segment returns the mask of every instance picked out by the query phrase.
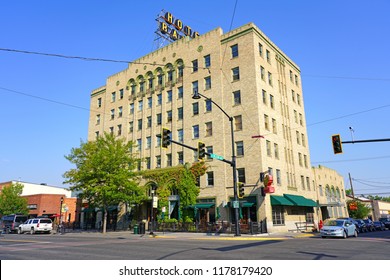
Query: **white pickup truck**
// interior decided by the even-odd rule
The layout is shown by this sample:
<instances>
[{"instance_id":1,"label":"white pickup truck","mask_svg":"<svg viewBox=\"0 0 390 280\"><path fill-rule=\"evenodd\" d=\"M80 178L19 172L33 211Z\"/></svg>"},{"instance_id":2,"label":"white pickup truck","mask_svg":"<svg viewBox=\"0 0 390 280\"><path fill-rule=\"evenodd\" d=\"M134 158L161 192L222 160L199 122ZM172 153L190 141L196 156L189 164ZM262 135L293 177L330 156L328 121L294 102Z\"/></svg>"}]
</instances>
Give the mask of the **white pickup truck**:
<instances>
[{"instance_id":1,"label":"white pickup truck","mask_svg":"<svg viewBox=\"0 0 390 280\"><path fill-rule=\"evenodd\" d=\"M51 233L52 229L53 229L52 220L48 218L33 218L35 219L30 219L28 220L24 223L19 225L18 230L18 234L21 234L25 232L30 232L30 234L33 234L37 232L43 232L48 234Z\"/></svg>"}]
</instances>

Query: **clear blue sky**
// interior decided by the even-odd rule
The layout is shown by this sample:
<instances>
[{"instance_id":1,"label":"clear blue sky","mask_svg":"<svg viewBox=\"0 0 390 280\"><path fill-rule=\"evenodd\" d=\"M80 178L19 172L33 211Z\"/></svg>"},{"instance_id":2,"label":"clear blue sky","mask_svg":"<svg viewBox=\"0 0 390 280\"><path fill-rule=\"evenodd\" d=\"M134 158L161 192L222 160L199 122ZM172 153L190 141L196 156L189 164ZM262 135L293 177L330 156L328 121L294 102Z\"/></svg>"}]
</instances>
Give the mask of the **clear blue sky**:
<instances>
[{"instance_id":1,"label":"clear blue sky","mask_svg":"<svg viewBox=\"0 0 390 280\"><path fill-rule=\"evenodd\" d=\"M390 195L390 142L386 142L344 145L344 155L333 155L330 138L332 134L341 134L343 141L351 140L350 125L354 128L354 140L365 139L390 138L390 72L390 36L390 1L333 0L323 1L319 4L314 1L251 1L238 0L235 12L236 0L198 1L124 1L28 1L1 1L0 6L0 48L14 49L67 55L132 61L154 50L154 44L156 24L155 18L163 8L202 34L220 26L225 32L250 22L254 23L301 68L303 89L312 165L320 164L335 169L347 179L349 171L354 179L355 193L378 193L384 196ZM68 59L0 51L0 181L17 180L61 186L63 181L62 174L72 167L63 156L87 138L90 94L92 90L105 84L105 78L126 68L127 64Z\"/></svg>"}]
</instances>

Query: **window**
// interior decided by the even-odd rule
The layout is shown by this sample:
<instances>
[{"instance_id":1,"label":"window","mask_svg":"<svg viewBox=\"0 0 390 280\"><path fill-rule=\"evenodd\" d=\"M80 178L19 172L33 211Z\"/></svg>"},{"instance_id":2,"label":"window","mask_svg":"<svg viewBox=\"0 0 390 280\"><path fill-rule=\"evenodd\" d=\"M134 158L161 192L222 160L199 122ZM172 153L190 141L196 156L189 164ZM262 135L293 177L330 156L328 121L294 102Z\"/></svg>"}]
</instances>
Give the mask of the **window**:
<instances>
[{"instance_id":1,"label":"window","mask_svg":"<svg viewBox=\"0 0 390 280\"><path fill-rule=\"evenodd\" d=\"M167 93L167 101L168 103L172 102L172 90L168 90Z\"/></svg>"},{"instance_id":2,"label":"window","mask_svg":"<svg viewBox=\"0 0 390 280\"><path fill-rule=\"evenodd\" d=\"M236 105L240 105L241 103L241 97L240 90L236 91L234 91L233 94L233 103L236 107Z\"/></svg>"},{"instance_id":3,"label":"window","mask_svg":"<svg viewBox=\"0 0 390 280\"><path fill-rule=\"evenodd\" d=\"M299 151L298 155L299 165L302 166L303 166L302 157L302 155Z\"/></svg>"},{"instance_id":4,"label":"window","mask_svg":"<svg viewBox=\"0 0 390 280\"><path fill-rule=\"evenodd\" d=\"M114 127L109 127L109 132L112 136L114 132Z\"/></svg>"},{"instance_id":5,"label":"window","mask_svg":"<svg viewBox=\"0 0 390 280\"><path fill-rule=\"evenodd\" d=\"M178 67L178 75L179 79L183 77L183 73L184 67L181 63Z\"/></svg>"},{"instance_id":6,"label":"window","mask_svg":"<svg viewBox=\"0 0 390 280\"><path fill-rule=\"evenodd\" d=\"M141 81L139 84L140 88L140 92L144 92L145 88L145 81Z\"/></svg>"},{"instance_id":7,"label":"window","mask_svg":"<svg viewBox=\"0 0 390 280\"><path fill-rule=\"evenodd\" d=\"M276 143L274 143L274 155L276 159L279 159L279 151L278 144Z\"/></svg>"},{"instance_id":8,"label":"window","mask_svg":"<svg viewBox=\"0 0 390 280\"><path fill-rule=\"evenodd\" d=\"M204 79L205 81L205 90L211 89L211 77L209 76Z\"/></svg>"},{"instance_id":9,"label":"window","mask_svg":"<svg viewBox=\"0 0 390 280\"><path fill-rule=\"evenodd\" d=\"M147 128L150 128L152 124L152 118L153 117L149 116L147 118Z\"/></svg>"},{"instance_id":10,"label":"window","mask_svg":"<svg viewBox=\"0 0 390 280\"><path fill-rule=\"evenodd\" d=\"M163 114L159 113L156 115L157 121L157 125L161 125L162 123L162 115Z\"/></svg>"},{"instance_id":11,"label":"window","mask_svg":"<svg viewBox=\"0 0 390 280\"><path fill-rule=\"evenodd\" d=\"M310 191L310 178L308 177L306 177L306 185L308 190Z\"/></svg>"},{"instance_id":12,"label":"window","mask_svg":"<svg viewBox=\"0 0 390 280\"><path fill-rule=\"evenodd\" d=\"M146 137L146 149L150 149L151 147L151 136L147 136L149 137Z\"/></svg>"},{"instance_id":13,"label":"window","mask_svg":"<svg viewBox=\"0 0 390 280\"><path fill-rule=\"evenodd\" d=\"M176 132L178 132L178 140L179 142L183 142L184 140L184 138L183 129L180 129Z\"/></svg>"},{"instance_id":14,"label":"window","mask_svg":"<svg viewBox=\"0 0 390 280\"><path fill-rule=\"evenodd\" d=\"M235 116L234 118L235 130L238 131L242 130L243 129L242 126L242 117L240 114L239 116Z\"/></svg>"},{"instance_id":15,"label":"window","mask_svg":"<svg viewBox=\"0 0 390 280\"><path fill-rule=\"evenodd\" d=\"M183 118L183 107L181 107L177 109L178 111L178 120L182 120Z\"/></svg>"},{"instance_id":16,"label":"window","mask_svg":"<svg viewBox=\"0 0 390 280\"><path fill-rule=\"evenodd\" d=\"M170 69L167 73L168 77L166 78L168 78L168 82L172 82L173 80L173 70Z\"/></svg>"},{"instance_id":17,"label":"window","mask_svg":"<svg viewBox=\"0 0 390 280\"><path fill-rule=\"evenodd\" d=\"M98 98L97 101L97 106L99 109L102 105L102 98Z\"/></svg>"},{"instance_id":18,"label":"window","mask_svg":"<svg viewBox=\"0 0 390 280\"><path fill-rule=\"evenodd\" d=\"M300 145L300 135L299 131L296 131L296 134L297 144Z\"/></svg>"},{"instance_id":19,"label":"window","mask_svg":"<svg viewBox=\"0 0 390 280\"><path fill-rule=\"evenodd\" d=\"M210 99L206 99L205 102L205 106L206 112L211 112L212 110L212 103Z\"/></svg>"},{"instance_id":20,"label":"window","mask_svg":"<svg viewBox=\"0 0 390 280\"><path fill-rule=\"evenodd\" d=\"M184 159L183 152L179 152L177 153L178 157L178 163L180 164L184 164Z\"/></svg>"},{"instance_id":21,"label":"window","mask_svg":"<svg viewBox=\"0 0 390 280\"><path fill-rule=\"evenodd\" d=\"M121 124L117 126L117 135L120 136L122 135L122 125Z\"/></svg>"},{"instance_id":22,"label":"window","mask_svg":"<svg viewBox=\"0 0 390 280\"><path fill-rule=\"evenodd\" d=\"M132 104L129 104L129 113L132 114L134 113L134 103L130 103Z\"/></svg>"},{"instance_id":23,"label":"window","mask_svg":"<svg viewBox=\"0 0 390 280\"><path fill-rule=\"evenodd\" d=\"M116 92L112 92L111 95L111 102L115 102L116 98Z\"/></svg>"},{"instance_id":24,"label":"window","mask_svg":"<svg viewBox=\"0 0 390 280\"><path fill-rule=\"evenodd\" d=\"M268 63L272 63L270 61L270 53L267 49L266 52L266 59Z\"/></svg>"},{"instance_id":25,"label":"window","mask_svg":"<svg viewBox=\"0 0 390 280\"><path fill-rule=\"evenodd\" d=\"M261 80L263 80L264 82L265 78L265 69L261 66L260 65L260 70Z\"/></svg>"},{"instance_id":26,"label":"window","mask_svg":"<svg viewBox=\"0 0 390 280\"><path fill-rule=\"evenodd\" d=\"M138 111L142 111L143 109L143 100L140 100L138 103Z\"/></svg>"},{"instance_id":27,"label":"window","mask_svg":"<svg viewBox=\"0 0 390 280\"><path fill-rule=\"evenodd\" d=\"M139 152L143 151L142 150L142 139L137 139L137 147Z\"/></svg>"},{"instance_id":28,"label":"window","mask_svg":"<svg viewBox=\"0 0 390 280\"><path fill-rule=\"evenodd\" d=\"M280 169L276 169L276 179L277 185L281 185L281 173Z\"/></svg>"},{"instance_id":29,"label":"window","mask_svg":"<svg viewBox=\"0 0 390 280\"><path fill-rule=\"evenodd\" d=\"M123 107L121 106L119 107L118 108L118 117L121 118L123 114Z\"/></svg>"},{"instance_id":30,"label":"window","mask_svg":"<svg viewBox=\"0 0 390 280\"><path fill-rule=\"evenodd\" d=\"M204 55L204 61L206 69L207 68L211 66L211 59L210 55L206 55L205 57Z\"/></svg>"},{"instance_id":31,"label":"window","mask_svg":"<svg viewBox=\"0 0 390 280\"><path fill-rule=\"evenodd\" d=\"M192 68L193 72L197 72L198 70L198 60L194 60L193 62L192 60Z\"/></svg>"},{"instance_id":32,"label":"window","mask_svg":"<svg viewBox=\"0 0 390 280\"><path fill-rule=\"evenodd\" d=\"M290 81L293 82L293 73L290 69L289 73L290 75Z\"/></svg>"},{"instance_id":33,"label":"window","mask_svg":"<svg viewBox=\"0 0 390 280\"><path fill-rule=\"evenodd\" d=\"M161 145L161 137L157 137L156 135L156 147L160 147Z\"/></svg>"},{"instance_id":34,"label":"window","mask_svg":"<svg viewBox=\"0 0 390 280\"><path fill-rule=\"evenodd\" d=\"M115 109L111 109L110 113L111 112L110 116L111 114L111 119L112 121L115 117Z\"/></svg>"},{"instance_id":35,"label":"window","mask_svg":"<svg viewBox=\"0 0 390 280\"><path fill-rule=\"evenodd\" d=\"M192 81L192 86L193 94L197 94L198 92L198 81L194 81L193 83Z\"/></svg>"},{"instance_id":36,"label":"window","mask_svg":"<svg viewBox=\"0 0 390 280\"><path fill-rule=\"evenodd\" d=\"M147 99L148 107L148 108L152 108L152 97L150 97Z\"/></svg>"},{"instance_id":37,"label":"window","mask_svg":"<svg viewBox=\"0 0 390 280\"><path fill-rule=\"evenodd\" d=\"M182 99L183 97L183 87L178 87L178 99Z\"/></svg>"},{"instance_id":38,"label":"window","mask_svg":"<svg viewBox=\"0 0 390 280\"><path fill-rule=\"evenodd\" d=\"M274 134L277 134L277 127L276 120L272 118L272 129Z\"/></svg>"},{"instance_id":39,"label":"window","mask_svg":"<svg viewBox=\"0 0 390 280\"><path fill-rule=\"evenodd\" d=\"M238 156L244 156L244 145L243 141L240 141L236 142L237 157Z\"/></svg>"},{"instance_id":40,"label":"window","mask_svg":"<svg viewBox=\"0 0 390 280\"><path fill-rule=\"evenodd\" d=\"M259 44L259 53L262 58L263 56L263 46L260 42Z\"/></svg>"},{"instance_id":41,"label":"window","mask_svg":"<svg viewBox=\"0 0 390 280\"><path fill-rule=\"evenodd\" d=\"M306 147L306 143L305 136L302 132L301 136L302 144L305 148Z\"/></svg>"},{"instance_id":42,"label":"window","mask_svg":"<svg viewBox=\"0 0 390 280\"><path fill-rule=\"evenodd\" d=\"M206 149L207 153L212 154L213 152L213 147L211 146L207 146ZM207 159L210 160L211 160L213 159L209 156L211 155L207 155Z\"/></svg>"},{"instance_id":43,"label":"window","mask_svg":"<svg viewBox=\"0 0 390 280\"><path fill-rule=\"evenodd\" d=\"M322 196L323 196L323 189L322 185L319 185L319 195Z\"/></svg>"},{"instance_id":44,"label":"window","mask_svg":"<svg viewBox=\"0 0 390 280\"><path fill-rule=\"evenodd\" d=\"M284 225L285 222L284 217L284 208L281 206L272 206L272 217L273 225Z\"/></svg>"},{"instance_id":45,"label":"window","mask_svg":"<svg viewBox=\"0 0 390 280\"><path fill-rule=\"evenodd\" d=\"M161 156L156 156L156 166L157 168L161 168Z\"/></svg>"},{"instance_id":46,"label":"window","mask_svg":"<svg viewBox=\"0 0 390 280\"><path fill-rule=\"evenodd\" d=\"M99 113L97 116L96 114L96 125L99 125L100 123L101 117Z\"/></svg>"},{"instance_id":47,"label":"window","mask_svg":"<svg viewBox=\"0 0 390 280\"><path fill-rule=\"evenodd\" d=\"M264 117L264 123L265 129L269 131L270 129L269 123L269 119L268 115L265 114Z\"/></svg>"},{"instance_id":48,"label":"window","mask_svg":"<svg viewBox=\"0 0 390 280\"><path fill-rule=\"evenodd\" d=\"M237 168L238 179L238 183L239 182L245 183L246 181L245 172L245 168Z\"/></svg>"},{"instance_id":49,"label":"window","mask_svg":"<svg viewBox=\"0 0 390 280\"><path fill-rule=\"evenodd\" d=\"M295 102L295 93L293 89L292 92L292 101Z\"/></svg>"},{"instance_id":50,"label":"window","mask_svg":"<svg viewBox=\"0 0 390 280\"><path fill-rule=\"evenodd\" d=\"M272 156L271 151L271 142L268 140L266 140L266 144L267 156L271 156L270 157Z\"/></svg>"},{"instance_id":51,"label":"window","mask_svg":"<svg viewBox=\"0 0 390 280\"><path fill-rule=\"evenodd\" d=\"M237 44L232 46L231 45L231 50L232 58L238 57L238 46Z\"/></svg>"},{"instance_id":52,"label":"window","mask_svg":"<svg viewBox=\"0 0 390 280\"><path fill-rule=\"evenodd\" d=\"M305 189L305 180L304 176L301 176L301 186L304 191Z\"/></svg>"},{"instance_id":53,"label":"window","mask_svg":"<svg viewBox=\"0 0 390 280\"><path fill-rule=\"evenodd\" d=\"M272 73L268 72L268 82L271 87L273 85L272 78Z\"/></svg>"},{"instance_id":54,"label":"window","mask_svg":"<svg viewBox=\"0 0 390 280\"><path fill-rule=\"evenodd\" d=\"M153 77L151 74L148 79L148 88L151 89L153 88Z\"/></svg>"},{"instance_id":55,"label":"window","mask_svg":"<svg viewBox=\"0 0 390 280\"><path fill-rule=\"evenodd\" d=\"M142 130L142 119L138 119L138 130Z\"/></svg>"},{"instance_id":56,"label":"window","mask_svg":"<svg viewBox=\"0 0 390 280\"><path fill-rule=\"evenodd\" d=\"M233 81L236 81L240 79L239 68L240 67L236 67L232 69L232 73Z\"/></svg>"},{"instance_id":57,"label":"window","mask_svg":"<svg viewBox=\"0 0 390 280\"><path fill-rule=\"evenodd\" d=\"M198 102L196 102L192 104L193 111L193 115L198 115L199 113L199 106Z\"/></svg>"},{"instance_id":58,"label":"window","mask_svg":"<svg viewBox=\"0 0 390 280\"><path fill-rule=\"evenodd\" d=\"M172 154L168 154L166 155L167 159L167 165L168 167L172 166Z\"/></svg>"},{"instance_id":59,"label":"window","mask_svg":"<svg viewBox=\"0 0 390 280\"><path fill-rule=\"evenodd\" d=\"M210 171L206 173L207 177L207 186L214 186L214 175L213 171Z\"/></svg>"},{"instance_id":60,"label":"window","mask_svg":"<svg viewBox=\"0 0 390 280\"><path fill-rule=\"evenodd\" d=\"M274 108L274 96L270 94L269 96L270 100L270 106L273 110Z\"/></svg>"},{"instance_id":61,"label":"window","mask_svg":"<svg viewBox=\"0 0 390 280\"><path fill-rule=\"evenodd\" d=\"M162 105L162 94L157 94L157 105Z\"/></svg>"},{"instance_id":62,"label":"window","mask_svg":"<svg viewBox=\"0 0 390 280\"><path fill-rule=\"evenodd\" d=\"M133 131L133 121L130 121L129 124L129 133L132 133Z\"/></svg>"},{"instance_id":63,"label":"window","mask_svg":"<svg viewBox=\"0 0 390 280\"><path fill-rule=\"evenodd\" d=\"M151 158L150 157L146 157L146 169L151 169Z\"/></svg>"},{"instance_id":64,"label":"window","mask_svg":"<svg viewBox=\"0 0 390 280\"><path fill-rule=\"evenodd\" d=\"M301 101L300 96L298 93L296 96L297 97L297 101L298 105L301 105Z\"/></svg>"},{"instance_id":65,"label":"window","mask_svg":"<svg viewBox=\"0 0 390 280\"><path fill-rule=\"evenodd\" d=\"M136 86L137 85L133 84L131 86L131 94L134 95L136 91Z\"/></svg>"},{"instance_id":66,"label":"window","mask_svg":"<svg viewBox=\"0 0 390 280\"><path fill-rule=\"evenodd\" d=\"M167 122L171 122L172 120L172 111L170 110L168 111L167 112Z\"/></svg>"},{"instance_id":67,"label":"window","mask_svg":"<svg viewBox=\"0 0 390 280\"><path fill-rule=\"evenodd\" d=\"M195 125L192 127L193 135L193 139L198 139L199 137L199 125Z\"/></svg>"},{"instance_id":68,"label":"window","mask_svg":"<svg viewBox=\"0 0 390 280\"><path fill-rule=\"evenodd\" d=\"M208 122L204 125L206 125L206 135L204 136L212 136L212 122Z\"/></svg>"},{"instance_id":69,"label":"window","mask_svg":"<svg viewBox=\"0 0 390 280\"><path fill-rule=\"evenodd\" d=\"M267 105L267 92L264 90L262 90L262 96L263 104Z\"/></svg>"},{"instance_id":70,"label":"window","mask_svg":"<svg viewBox=\"0 0 390 280\"><path fill-rule=\"evenodd\" d=\"M163 82L163 74L160 73L157 77L158 86L162 86Z\"/></svg>"},{"instance_id":71,"label":"window","mask_svg":"<svg viewBox=\"0 0 390 280\"><path fill-rule=\"evenodd\" d=\"M303 160L304 158L304 165L307 169L308 168L307 155L304 155Z\"/></svg>"},{"instance_id":72,"label":"window","mask_svg":"<svg viewBox=\"0 0 390 280\"><path fill-rule=\"evenodd\" d=\"M296 86L298 86L299 80L298 81L298 77L299 76L295 75L295 82Z\"/></svg>"},{"instance_id":73,"label":"window","mask_svg":"<svg viewBox=\"0 0 390 280\"><path fill-rule=\"evenodd\" d=\"M302 127L303 125L303 116L300 112L299 114L299 122Z\"/></svg>"}]
</instances>

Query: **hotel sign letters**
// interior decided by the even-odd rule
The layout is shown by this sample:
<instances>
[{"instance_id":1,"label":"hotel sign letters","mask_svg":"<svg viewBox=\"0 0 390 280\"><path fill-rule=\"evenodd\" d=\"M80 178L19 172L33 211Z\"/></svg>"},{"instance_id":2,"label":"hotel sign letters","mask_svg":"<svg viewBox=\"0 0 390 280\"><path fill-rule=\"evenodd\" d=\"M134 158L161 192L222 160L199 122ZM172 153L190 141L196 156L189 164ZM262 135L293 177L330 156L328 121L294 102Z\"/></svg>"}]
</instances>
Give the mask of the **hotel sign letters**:
<instances>
[{"instance_id":1,"label":"hotel sign letters","mask_svg":"<svg viewBox=\"0 0 390 280\"><path fill-rule=\"evenodd\" d=\"M171 13L170 12L166 12L162 17L164 21L160 21L159 27L159 31L163 34L169 35L170 39L174 41L186 36L193 38L195 38L199 36L198 32L194 31L188 26L183 24L183 22L179 19L175 19Z\"/></svg>"}]
</instances>

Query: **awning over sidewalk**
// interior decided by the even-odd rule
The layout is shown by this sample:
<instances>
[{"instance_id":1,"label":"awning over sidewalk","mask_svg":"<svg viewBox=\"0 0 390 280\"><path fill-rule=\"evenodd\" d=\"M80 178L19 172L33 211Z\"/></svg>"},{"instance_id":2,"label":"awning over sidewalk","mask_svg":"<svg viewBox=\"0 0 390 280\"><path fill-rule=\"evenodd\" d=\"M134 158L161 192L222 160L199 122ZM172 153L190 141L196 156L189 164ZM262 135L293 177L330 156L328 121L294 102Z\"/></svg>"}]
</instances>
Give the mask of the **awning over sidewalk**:
<instances>
[{"instance_id":1,"label":"awning over sidewalk","mask_svg":"<svg viewBox=\"0 0 390 280\"><path fill-rule=\"evenodd\" d=\"M270 196L271 200L271 205L274 206L279 206L283 205L288 206L294 206L294 204L289 200L283 196L273 195Z\"/></svg>"},{"instance_id":2,"label":"awning over sidewalk","mask_svg":"<svg viewBox=\"0 0 390 280\"><path fill-rule=\"evenodd\" d=\"M215 203L197 203L197 204L189 206L189 208L205 209L207 209L211 208L215 206Z\"/></svg>"},{"instance_id":3,"label":"awning over sidewalk","mask_svg":"<svg viewBox=\"0 0 390 280\"><path fill-rule=\"evenodd\" d=\"M284 193L284 197L291 201L295 206L313 207L317 207L317 203L314 201L310 199L308 199L302 196L297 195L285 194Z\"/></svg>"}]
</instances>

